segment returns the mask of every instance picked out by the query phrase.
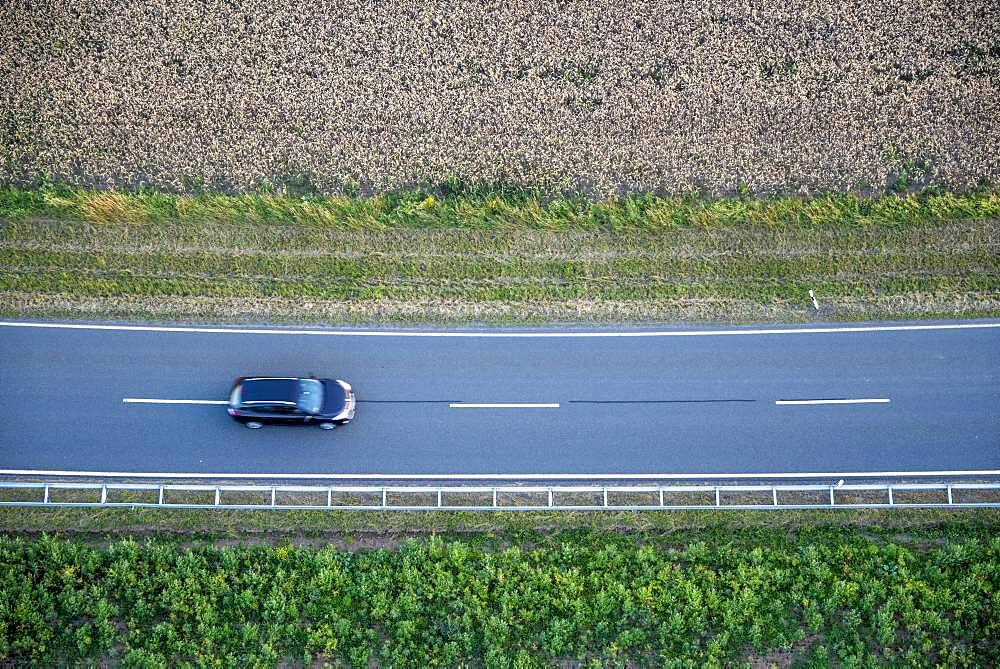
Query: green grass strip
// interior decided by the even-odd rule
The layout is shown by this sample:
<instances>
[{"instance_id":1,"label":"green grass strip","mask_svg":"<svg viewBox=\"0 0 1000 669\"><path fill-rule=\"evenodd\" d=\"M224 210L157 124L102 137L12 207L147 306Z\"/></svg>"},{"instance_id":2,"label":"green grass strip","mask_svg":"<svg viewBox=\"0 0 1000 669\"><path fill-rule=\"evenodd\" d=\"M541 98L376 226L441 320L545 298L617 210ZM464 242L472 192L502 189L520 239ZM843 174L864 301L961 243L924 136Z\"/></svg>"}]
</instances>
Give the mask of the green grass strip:
<instances>
[{"instance_id":1,"label":"green grass strip","mask_svg":"<svg viewBox=\"0 0 1000 669\"><path fill-rule=\"evenodd\" d=\"M299 197L270 193L235 195L207 194L194 196L145 191L127 192L56 189L27 191L10 188L0 191L0 217L16 220L43 218L111 223L203 222L309 224L351 229L374 229L390 227L440 228L494 228L511 226L555 230L581 229L662 230L684 226L707 226L740 224L813 226L834 225L910 225L930 221L1000 217L1000 187L965 193L939 191L869 198L848 194L807 198L745 199L713 199L694 194L683 197L661 197L649 194L596 203L581 197L553 197L530 191L502 191L474 190L455 194L417 190L392 192L372 197L322 196Z\"/></svg>"}]
</instances>

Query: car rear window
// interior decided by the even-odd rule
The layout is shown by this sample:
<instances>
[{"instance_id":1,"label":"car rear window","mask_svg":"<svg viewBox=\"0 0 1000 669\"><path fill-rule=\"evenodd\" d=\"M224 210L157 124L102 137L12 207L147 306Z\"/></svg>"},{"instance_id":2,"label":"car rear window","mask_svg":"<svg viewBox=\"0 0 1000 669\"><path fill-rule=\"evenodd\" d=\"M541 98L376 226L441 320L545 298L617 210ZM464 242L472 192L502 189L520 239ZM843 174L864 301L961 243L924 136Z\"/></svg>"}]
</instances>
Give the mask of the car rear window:
<instances>
[{"instance_id":1,"label":"car rear window","mask_svg":"<svg viewBox=\"0 0 1000 669\"><path fill-rule=\"evenodd\" d=\"M242 391L242 385L236 385L232 390L229 401L230 406L234 408L238 408L240 407Z\"/></svg>"},{"instance_id":2,"label":"car rear window","mask_svg":"<svg viewBox=\"0 0 1000 669\"><path fill-rule=\"evenodd\" d=\"M299 384L299 391L297 401L297 406L302 410L310 414L319 414L323 405L323 386L317 379L300 379Z\"/></svg>"}]
</instances>

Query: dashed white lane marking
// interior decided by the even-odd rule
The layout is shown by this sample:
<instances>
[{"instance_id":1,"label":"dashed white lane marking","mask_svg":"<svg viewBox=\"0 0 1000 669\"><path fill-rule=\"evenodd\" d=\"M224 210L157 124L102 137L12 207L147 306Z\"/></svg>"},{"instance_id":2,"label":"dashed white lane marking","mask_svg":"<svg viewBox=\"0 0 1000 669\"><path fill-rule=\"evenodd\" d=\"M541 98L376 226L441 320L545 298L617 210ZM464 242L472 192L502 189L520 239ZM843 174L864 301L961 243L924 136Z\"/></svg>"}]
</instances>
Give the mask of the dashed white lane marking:
<instances>
[{"instance_id":1,"label":"dashed white lane marking","mask_svg":"<svg viewBox=\"0 0 1000 669\"><path fill-rule=\"evenodd\" d=\"M130 404L187 404L210 405L224 405L229 403L225 400L203 400L181 399L165 399L143 398L123 398L123 403Z\"/></svg>"},{"instance_id":2,"label":"dashed white lane marking","mask_svg":"<svg viewBox=\"0 0 1000 669\"><path fill-rule=\"evenodd\" d=\"M560 403L450 403L449 408L560 408Z\"/></svg>"},{"instance_id":3,"label":"dashed white lane marking","mask_svg":"<svg viewBox=\"0 0 1000 669\"><path fill-rule=\"evenodd\" d=\"M719 330L697 330L590 332L461 332L370 330L304 330L269 328L242 329L238 328L206 327L103 325L97 324L20 322L0 322L0 326L31 328L184 333L250 334L333 336L405 337L507 338L591 338L614 337L678 337L807 334L819 334L945 330L966 330L990 328L1000 328L1000 323L969 323L869 326L789 328Z\"/></svg>"},{"instance_id":4,"label":"dashed white lane marking","mask_svg":"<svg viewBox=\"0 0 1000 669\"><path fill-rule=\"evenodd\" d=\"M800 400L776 400L775 405L809 405L832 404L876 404L889 403L891 399L883 398L868 398L864 399L822 399Z\"/></svg>"},{"instance_id":5,"label":"dashed white lane marking","mask_svg":"<svg viewBox=\"0 0 1000 669\"><path fill-rule=\"evenodd\" d=\"M854 478L898 478L911 477L1000 476L1000 470L873 471L861 472L701 473L577 473L535 473L513 474L463 473L452 474L430 473L406 474L366 473L253 473L241 472L213 473L76 471L64 470L2 469L0 475L21 476L46 476L173 479L241 479L332 480L554 480L646 480L660 479L683 480L756 479L793 479L816 478L832 480Z\"/></svg>"}]
</instances>

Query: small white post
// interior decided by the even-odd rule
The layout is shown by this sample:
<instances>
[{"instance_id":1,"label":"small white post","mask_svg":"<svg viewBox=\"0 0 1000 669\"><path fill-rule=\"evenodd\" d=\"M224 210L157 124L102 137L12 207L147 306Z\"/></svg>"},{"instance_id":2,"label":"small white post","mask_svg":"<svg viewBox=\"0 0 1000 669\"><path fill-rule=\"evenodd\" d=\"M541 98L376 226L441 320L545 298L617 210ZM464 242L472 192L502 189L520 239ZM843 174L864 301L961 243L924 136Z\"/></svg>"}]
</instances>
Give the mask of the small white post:
<instances>
[{"instance_id":1,"label":"small white post","mask_svg":"<svg viewBox=\"0 0 1000 669\"><path fill-rule=\"evenodd\" d=\"M48 483L44 487L44 494L43 503L48 505L49 501L49 494L50 488Z\"/></svg>"},{"instance_id":2,"label":"small white post","mask_svg":"<svg viewBox=\"0 0 1000 669\"><path fill-rule=\"evenodd\" d=\"M106 485L102 485L101 494L101 498L100 502L101 504L105 504L107 499L107 485L105 484Z\"/></svg>"},{"instance_id":3,"label":"small white post","mask_svg":"<svg viewBox=\"0 0 1000 669\"><path fill-rule=\"evenodd\" d=\"M819 310L819 306L813 291L811 288L808 292L813 304L815 310L817 311Z\"/></svg>"},{"instance_id":4,"label":"small white post","mask_svg":"<svg viewBox=\"0 0 1000 669\"><path fill-rule=\"evenodd\" d=\"M214 502L215 506L219 506L220 502L220 491L219 487L215 487L215 493Z\"/></svg>"},{"instance_id":5,"label":"small white post","mask_svg":"<svg viewBox=\"0 0 1000 669\"><path fill-rule=\"evenodd\" d=\"M720 491L718 487L716 487L715 490L715 497L716 507L721 506L720 495Z\"/></svg>"},{"instance_id":6,"label":"small white post","mask_svg":"<svg viewBox=\"0 0 1000 669\"><path fill-rule=\"evenodd\" d=\"M276 491L274 487L271 487L271 507L275 507L276 505Z\"/></svg>"},{"instance_id":7,"label":"small white post","mask_svg":"<svg viewBox=\"0 0 1000 669\"><path fill-rule=\"evenodd\" d=\"M384 509L387 505L387 492L385 488L383 486L382 491L382 506Z\"/></svg>"},{"instance_id":8,"label":"small white post","mask_svg":"<svg viewBox=\"0 0 1000 669\"><path fill-rule=\"evenodd\" d=\"M327 506L328 508L332 507L332 486L330 486L329 488L328 486L327 502Z\"/></svg>"},{"instance_id":9,"label":"small white post","mask_svg":"<svg viewBox=\"0 0 1000 669\"><path fill-rule=\"evenodd\" d=\"M442 492L440 488L439 488L437 492L437 506L440 507L442 506Z\"/></svg>"},{"instance_id":10,"label":"small white post","mask_svg":"<svg viewBox=\"0 0 1000 669\"><path fill-rule=\"evenodd\" d=\"M953 504L952 487L950 484L947 487L948 504L951 505Z\"/></svg>"},{"instance_id":11,"label":"small white post","mask_svg":"<svg viewBox=\"0 0 1000 669\"><path fill-rule=\"evenodd\" d=\"M772 487L772 493L773 505L778 507L778 503L776 487Z\"/></svg>"},{"instance_id":12,"label":"small white post","mask_svg":"<svg viewBox=\"0 0 1000 669\"><path fill-rule=\"evenodd\" d=\"M606 488L604 488L603 491L603 505L604 507L608 507L608 493Z\"/></svg>"},{"instance_id":13,"label":"small white post","mask_svg":"<svg viewBox=\"0 0 1000 669\"><path fill-rule=\"evenodd\" d=\"M548 491L548 506L551 508L553 505L553 492L551 488L549 488Z\"/></svg>"},{"instance_id":14,"label":"small white post","mask_svg":"<svg viewBox=\"0 0 1000 669\"><path fill-rule=\"evenodd\" d=\"M829 495L830 505L835 507L834 487L832 484L829 488Z\"/></svg>"},{"instance_id":15,"label":"small white post","mask_svg":"<svg viewBox=\"0 0 1000 669\"><path fill-rule=\"evenodd\" d=\"M890 485L891 486L887 486L888 490L888 495L889 505L894 505L893 492L892 486Z\"/></svg>"},{"instance_id":16,"label":"small white post","mask_svg":"<svg viewBox=\"0 0 1000 669\"><path fill-rule=\"evenodd\" d=\"M158 488L158 505L162 506L164 503L164 487L165 486L161 485Z\"/></svg>"},{"instance_id":17,"label":"small white post","mask_svg":"<svg viewBox=\"0 0 1000 669\"><path fill-rule=\"evenodd\" d=\"M662 508L664 505L664 492L662 487L660 487L659 492L659 504Z\"/></svg>"},{"instance_id":18,"label":"small white post","mask_svg":"<svg viewBox=\"0 0 1000 669\"><path fill-rule=\"evenodd\" d=\"M498 506L497 501L497 489L494 487L492 491L492 505L494 509Z\"/></svg>"}]
</instances>

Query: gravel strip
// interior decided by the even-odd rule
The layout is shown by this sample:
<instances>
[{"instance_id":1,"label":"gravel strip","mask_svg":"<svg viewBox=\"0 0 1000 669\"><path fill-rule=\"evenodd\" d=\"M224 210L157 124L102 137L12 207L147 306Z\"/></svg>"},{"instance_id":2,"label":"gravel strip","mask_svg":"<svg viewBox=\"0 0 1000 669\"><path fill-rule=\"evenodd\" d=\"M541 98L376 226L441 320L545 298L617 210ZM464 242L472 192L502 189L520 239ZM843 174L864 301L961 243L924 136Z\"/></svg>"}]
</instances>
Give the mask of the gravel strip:
<instances>
[{"instance_id":1,"label":"gravel strip","mask_svg":"<svg viewBox=\"0 0 1000 669\"><path fill-rule=\"evenodd\" d=\"M93 320L148 321L211 323L270 323L339 325L488 324L536 324L669 323L686 322L739 324L994 317L1000 313L1000 296L995 292L910 293L900 296L873 296L869 298L823 298L819 312L813 309L807 299L764 302L739 299L682 298L646 300L566 300L554 302L487 302L455 299L373 300L310 300L275 298L140 296L91 297L0 291L0 316L14 318L63 318Z\"/></svg>"}]
</instances>

